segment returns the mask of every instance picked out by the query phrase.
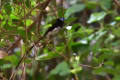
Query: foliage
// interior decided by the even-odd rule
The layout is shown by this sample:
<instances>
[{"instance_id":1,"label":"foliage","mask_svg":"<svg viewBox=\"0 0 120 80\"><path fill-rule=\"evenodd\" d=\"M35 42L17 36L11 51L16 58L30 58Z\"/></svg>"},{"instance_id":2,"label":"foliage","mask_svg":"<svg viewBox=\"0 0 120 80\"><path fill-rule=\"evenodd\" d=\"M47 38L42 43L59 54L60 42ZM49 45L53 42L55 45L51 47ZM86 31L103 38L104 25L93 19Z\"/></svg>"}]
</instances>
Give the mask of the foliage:
<instances>
[{"instance_id":1,"label":"foliage","mask_svg":"<svg viewBox=\"0 0 120 80\"><path fill-rule=\"evenodd\" d=\"M73 80L120 80L120 71L119 73L120 67L120 39L119 41L120 36L119 31L120 33L120 17L119 13L120 8L120 4L119 0L0 0L0 58L0 78L4 80L10 79L11 75L16 69L16 77L13 78L16 80ZM58 18L65 16L65 23L63 28L59 32L59 33L54 36L50 37L49 36L42 39L29 51L29 47L33 45L37 40L43 36L47 29L55 22L57 17ZM19 66L18 64L23 56L26 55L25 59L24 59ZM18 69L14 68L18 65Z\"/></svg>"}]
</instances>

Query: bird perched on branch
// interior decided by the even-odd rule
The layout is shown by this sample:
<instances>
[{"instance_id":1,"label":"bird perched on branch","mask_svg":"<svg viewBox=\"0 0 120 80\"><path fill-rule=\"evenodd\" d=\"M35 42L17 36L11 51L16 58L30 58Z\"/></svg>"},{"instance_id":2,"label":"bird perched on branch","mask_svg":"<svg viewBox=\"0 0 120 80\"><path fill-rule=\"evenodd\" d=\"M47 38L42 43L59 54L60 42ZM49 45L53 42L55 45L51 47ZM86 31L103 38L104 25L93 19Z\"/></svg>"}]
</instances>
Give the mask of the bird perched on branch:
<instances>
[{"instance_id":1,"label":"bird perched on branch","mask_svg":"<svg viewBox=\"0 0 120 80\"><path fill-rule=\"evenodd\" d=\"M20 60L17 66L16 67L17 70L19 66L25 58L26 56L27 55L28 55L30 51L34 48L35 45L39 43L39 41L43 39L45 36L46 38L46 36L50 31L51 33L54 29L58 28L62 28L64 24L64 18L60 18L56 20L56 22L52 25L53 26L49 28L45 33L42 38L39 38L38 41L34 42L34 46L33 44L32 46L28 48L26 52Z\"/></svg>"},{"instance_id":2,"label":"bird perched on branch","mask_svg":"<svg viewBox=\"0 0 120 80\"><path fill-rule=\"evenodd\" d=\"M42 37L40 37L35 43L34 41L34 45L30 48L32 49L32 47L36 47L34 46L38 44L38 47L39 46L38 42L39 44L39 40L40 41L47 38L47 39L51 38L54 39L51 37L55 37L56 35L60 30L63 26L64 24L64 18L59 18L54 22L56 23L52 24L52 26L47 29L47 30ZM31 54L34 55L34 54L35 53Z\"/></svg>"},{"instance_id":3,"label":"bird perched on branch","mask_svg":"<svg viewBox=\"0 0 120 80\"><path fill-rule=\"evenodd\" d=\"M65 20L64 18L60 18L56 20L56 22L50 28L48 28L48 30L45 32L45 34L43 35L43 37L46 37L46 35L48 35L49 34L49 35L56 34L59 31L60 28L62 28L64 24L64 20ZM50 33L50 34L49 33Z\"/></svg>"}]
</instances>

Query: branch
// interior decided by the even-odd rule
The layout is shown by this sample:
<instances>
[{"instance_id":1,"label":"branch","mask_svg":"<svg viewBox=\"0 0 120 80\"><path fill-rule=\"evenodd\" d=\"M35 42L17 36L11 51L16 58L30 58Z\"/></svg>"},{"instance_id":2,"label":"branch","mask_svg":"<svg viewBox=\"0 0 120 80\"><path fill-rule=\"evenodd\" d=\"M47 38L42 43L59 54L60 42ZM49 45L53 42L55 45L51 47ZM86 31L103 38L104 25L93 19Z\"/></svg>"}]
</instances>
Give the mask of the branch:
<instances>
[{"instance_id":1,"label":"branch","mask_svg":"<svg viewBox=\"0 0 120 80\"><path fill-rule=\"evenodd\" d=\"M41 6L43 4L39 3L29 11L25 16L28 17L30 15L33 10ZM23 16L23 18L24 18L24 17Z\"/></svg>"},{"instance_id":2,"label":"branch","mask_svg":"<svg viewBox=\"0 0 120 80\"><path fill-rule=\"evenodd\" d=\"M41 7L41 11L39 15L38 15L36 20L28 27L27 32L31 32L30 31L34 25L38 22L37 32L39 32L40 28L40 24L42 19L42 17L44 13L45 8L47 7L51 0L47 0L47 1L43 3L39 3L38 6L36 6L36 8L39 7ZM30 12L32 12L31 10ZM34 9L35 9L35 8L34 7Z\"/></svg>"},{"instance_id":3,"label":"branch","mask_svg":"<svg viewBox=\"0 0 120 80\"><path fill-rule=\"evenodd\" d=\"M50 0L47 0L46 2L43 3L39 3L37 4L38 5L33 8L25 16L27 17L27 16L29 16L30 14L35 9L42 6L44 10L47 6L49 4ZM18 44L21 39L20 37L8 49L7 52L12 51ZM30 32L30 31L32 28L37 22L39 18L37 17L37 19L30 26L29 25L26 31L27 31L27 33ZM40 15L44 13L41 13ZM43 5L43 6L42 5ZM38 15L39 16L39 15Z\"/></svg>"},{"instance_id":4,"label":"branch","mask_svg":"<svg viewBox=\"0 0 120 80\"><path fill-rule=\"evenodd\" d=\"M41 23L42 17L44 13L45 8L46 8L51 0L47 0L43 5L42 7L41 5L41 11L38 18L38 24L37 31L39 35L39 33Z\"/></svg>"},{"instance_id":5,"label":"branch","mask_svg":"<svg viewBox=\"0 0 120 80\"><path fill-rule=\"evenodd\" d=\"M9 51L11 51L18 46L19 43L21 39L20 35L17 40L7 49L7 53L11 54L10 53Z\"/></svg>"},{"instance_id":6,"label":"branch","mask_svg":"<svg viewBox=\"0 0 120 80\"><path fill-rule=\"evenodd\" d=\"M18 69L20 65L24 60L25 58L29 53L35 45L39 43L39 41L43 39L45 37L42 37L38 39L39 40L35 42L33 46L32 44L32 46L28 48L26 52L20 60L17 66L16 65L16 69L15 73L12 74L9 80L12 80L15 76L16 72ZM47 7L51 0L47 0L44 4L42 8L43 9L45 9Z\"/></svg>"},{"instance_id":7,"label":"branch","mask_svg":"<svg viewBox=\"0 0 120 80\"><path fill-rule=\"evenodd\" d=\"M114 2L119 8L120 6L120 2L118 0L114 0Z\"/></svg>"},{"instance_id":8,"label":"branch","mask_svg":"<svg viewBox=\"0 0 120 80\"><path fill-rule=\"evenodd\" d=\"M18 44L21 39L21 37L17 37L19 38L7 49L7 53L8 53L14 49ZM32 11L42 5L39 3L35 6L35 7L30 10L26 15L24 15L23 19L26 17L28 17ZM37 20L37 19L33 22L35 23L33 23L26 29L26 33L28 33L32 27L36 24Z\"/></svg>"},{"instance_id":9,"label":"branch","mask_svg":"<svg viewBox=\"0 0 120 80\"><path fill-rule=\"evenodd\" d=\"M24 26L26 39L26 43L28 40L28 34L26 24L26 10L25 12L26 7L25 4L26 6L25 1L26 0L23 0L23 4L24 12Z\"/></svg>"},{"instance_id":10,"label":"branch","mask_svg":"<svg viewBox=\"0 0 120 80\"><path fill-rule=\"evenodd\" d=\"M102 67L104 63L103 62L101 63L97 66L94 67L94 66L87 65L83 64L79 64L79 66L91 68L95 68L96 69Z\"/></svg>"}]
</instances>

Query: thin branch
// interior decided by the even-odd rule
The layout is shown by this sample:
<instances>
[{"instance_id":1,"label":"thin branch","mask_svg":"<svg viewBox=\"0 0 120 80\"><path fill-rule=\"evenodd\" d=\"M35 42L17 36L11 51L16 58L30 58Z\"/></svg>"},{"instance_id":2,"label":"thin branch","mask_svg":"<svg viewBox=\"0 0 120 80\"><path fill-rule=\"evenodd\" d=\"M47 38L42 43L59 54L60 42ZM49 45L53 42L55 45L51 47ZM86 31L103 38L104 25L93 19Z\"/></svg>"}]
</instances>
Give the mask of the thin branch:
<instances>
[{"instance_id":1,"label":"thin branch","mask_svg":"<svg viewBox=\"0 0 120 80\"><path fill-rule=\"evenodd\" d=\"M32 46L28 48L26 52L20 60L17 66L16 67L16 71L17 71L20 65L24 60L27 54L28 56L29 53L36 44L39 43L40 40L44 38L42 37L38 39L39 40L35 42L33 46L32 44ZM43 10L44 9L47 7L51 0L47 0L43 6ZM17 73L13 73L10 78L9 80L13 80L12 79L15 75Z\"/></svg>"},{"instance_id":2,"label":"thin branch","mask_svg":"<svg viewBox=\"0 0 120 80\"><path fill-rule=\"evenodd\" d=\"M114 2L119 8L120 6L120 2L118 0L114 0Z\"/></svg>"},{"instance_id":3,"label":"thin branch","mask_svg":"<svg viewBox=\"0 0 120 80\"><path fill-rule=\"evenodd\" d=\"M62 12L62 17L64 17L64 0L61 0Z\"/></svg>"},{"instance_id":4,"label":"thin branch","mask_svg":"<svg viewBox=\"0 0 120 80\"><path fill-rule=\"evenodd\" d=\"M31 32L29 31L33 28L31 27L35 27L33 26L37 23L38 19L38 15L36 20L34 20L34 21L29 27L28 25L27 32Z\"/></svg>"},{"instance_id":5,"label":"thin branch","mask_svg":"<svg viewBox=\"0 0 120 80\"><path fill-rule=\"evenodd\" d=\"M18 44L21 39L21 37L18 38L8 49L7 52L12 51ZM38 5L33 8L26 15L24 15L24 17L26 16L26 17L29 16L29 15L35 9L41 6L46 3L45 2L44 3L39 3L37 4ZM36 20L30 26L28 26L28 28L27 28L27 33L30 32L30 31L32 28L37 22L38 21L38 16ZM49 0L48 0L49 1ZM47 3L48 3L48 2ZM45 6L46 7L46 6ZM39 16L39 15L38 15Z\"/></svg>"},{"instance_id":6,"label":"thin branch","mask_svg":"<svg viewBox=\"0 0 120 80\"><path fill-rule=\"evenodd\" d=\"M25 8L26 10L25 1L26 0L23 1L24 13L24 26L26 37L26 43L28 40L28 36L26 24L26 13Z\"/></svg>"},{"instance_id":7,"label":"thin branch","mask_svg":"<svg viewBox=\"0 0 120 80\"><path fill-rule=\"evenodd\" d=\"M65 51L62 51L60 52L55 49L54 48L54 52L58 54L63 57L66 61L69 61L68 57L67 57L62 53Z\"/></svg>"},{"instance_id":8,"label":"thin branch","mask_svg":"<svg viewBox=\"0 0 120 80\"><path fill-rule=\"evenodd\" d=\"M40 7L42 4L43 3L39 3L34 7L25 15L23 15L27 17L30 16L31 12L35 9ZM21 18L24 19L24 18L25 17Z\"/></svg>"},{"instance_id":9,"label":"thin branch","mask_svg":"<svg viewBox=\"0 0 120 80\"><path fill-rule=\"evenodd\" d=\"M21 39L21 37L17 37L19 38L9 47L7 51L8 53L14 49L18 44ZM28 17L33 10L41 6L40 2L39 4L38 2L37 6L36 6L29 11L25 16L24 14L24 18ZM30 32L31 28L35 25L38 20L38 18L29 26L28 27L26 30L26 33Z\"/></svg>"},{"instance_id":10,"label":"thin branch","mask_svg":"<svg viewBox=\"0 0 120 80\"><path fill-rule=\"evenodd\" d=\"M40 28L42 17L44 13L45 8L46 8L51 0L47 0L43 5L42 7L41 5L41 11L39 15L38 22L38 24L37 31L39 35Z\"/></svg>"},{"instance_id":11,"label":"thin branch","mask_svg":"<svg viewBox=\"0 0 120 80\"><path fill-rule=\"evenodd\" d=\"M26 54L27 56L29 53L36 44L39 43L40 40L44 38L42 37L41 36L38 40L38 41L35 42L34 45L33 45L29 48L28 49L21 59L16 67L16 69L17 69L24 59ZM43 9L45 9L51 0L47 0L43 6Z\"/></svg>"},{"instance_id":12,"label":"thin branch","mask_svg":"<svg viewBox=\"0 0 120 80\"><path fill-rule=\"evenodd\" d=\"M55 2L55 5L51 6L54 8L52 8L54 12L54 14L56 17L57 19L58 17L57 6Z\"/></svg>"},{"instance_id":13,"label":"thin branch","mask_svg":"<svg viewBox=\"0 0 120 80\"><path fill-rule=\"evenodd\" d=\"M12 51L15 47L17 47L21 39L20 35L17 40L7 49L7 53L11 53L8 51Z\"/></svg>"},{"instance_id":14,"label":"thin branch","mask_svg":"<svg viewBox=\"0 0 120 80\"><path fill-rule=\"evenodd\" d=\"M43 3L39 3L36 7L31 10L29 13L33 11L32 10L34 10L36 8L41 7L41 11L39 15L38 15L36 20L28 27L27 32L31 32L30 31L34 25L38 22L37 31L38 33L40 29L40 27L41 23L40 25L42 18L42 17L44 13L45 8L46 8L51 0L47 0L47 1ZM27 13L27 15L28 15L28 14Z\"/></svg>"},{"instance_id":15,"label":"thin branch","mask_svg":"<svg viewBox=\"0 0 120 80\"><path fill-rule=\"evenodd\" d=\"M26 80L26 64L24 62L21 67L22 69L21 79L19 80ZM21 56L25 55L24 54L23 47L22 46L24 45L22 40L21 39L20 46Z\"/></svg>"},{"instance_id":16,"label":"thin branch","mask_svg":"<svg viewBox=\"0 0 120 80\"><path fill-rule=\"evenodd\" d=\"M16 74L14 74L18 71L13 72L15 71L13 71L9 79L10 80L14 80Z\"/></svg>"},{"instance_id":17,"label":"thin branch","mask_svg":"<svg viewBox=\"0 0 120 80\"><path fill-rule=\"evenodd\" d=\"M25 72L26 68L26 67L25 63L23 63L22 68L22 74L20 80L26 80L26 75L25 77L26 71Z\"/></svg>"},{"instance_id":18,"label":"thin branch","mask_svg":"<svg viewBox=\"0 0 120 80\"><path fill-rule=\"evenodd\" d=\"M93 67L95 66L85 65L83 64L79 64L79 66L91 68L98 68L102 67L104 63L103 62L101 63L97 66Z\"/></svg>"},{"instance_id":19,"label":"thin branch","mask_svg":"<svg viewBox=\"0 0 120 80\"><path fill-rule=\"evenodd\" d=\"M105 76L107 80L112 80L108 74Z\"/></svg>"},{"instance_id":20,"label":"thin branch","mask_svg":"<svg viewBox=\"0 0 120 80\"><path fill-rule=\"evenodd\" d=\"M43 14L43 10L39 15L38 22L37 20L38 24L38 27L36 28L37 30L38 35L39 34L41 23L42 18Z\"/></svg>"}]
</instances>

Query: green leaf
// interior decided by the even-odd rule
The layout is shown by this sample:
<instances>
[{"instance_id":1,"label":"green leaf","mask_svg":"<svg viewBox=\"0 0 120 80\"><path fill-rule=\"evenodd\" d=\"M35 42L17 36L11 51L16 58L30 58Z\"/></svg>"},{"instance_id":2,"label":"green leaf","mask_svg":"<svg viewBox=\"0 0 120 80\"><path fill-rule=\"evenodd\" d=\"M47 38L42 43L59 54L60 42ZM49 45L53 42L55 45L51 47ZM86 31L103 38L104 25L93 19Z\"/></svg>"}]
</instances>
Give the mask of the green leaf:
<instances>
[{"instance_id":1,"label":"green leaf","mask_svg":"<svg viewBox=\"0 0 120 80\"><path fill-rule=\"evenodd\" d=\"M25 32L24 27L19 27L17 28L18 34L19 34L23 37L25 38Z\"/></svg>"},{"instance_id":2,"label":"green leaf","mask_svg":"<svg viewBox=\"0 0 120 80\"><path fill-rule=\"evenodd\" d=\"M29 19L27 19L26 22L26 26L30 26L33 22L33 20Z\"/></svg>"},{"instance_id":3,"label":"green leaf","mask_svg":"<svg viewBox=\"0 0 120 80\"><path fill-rule=\"evenodd\" d=\"M67 10L65 14L65 18L67 18L74 13L79 12L85 9L85 5L83 4L76 4L74 5L68 9Z\"/></svg>"},{"instance_id":4,"label":"green leaf","mask_svg":"<svg viewBox=\"0 0 120 80\"><path fill-rule=\"evenodd\" d=\"M66 23L70 23L76 20L78 18L72 17L68 18L65 22Z\"/></svg>"},{"instance_id":5,"label":"green leaf","mask_svg":"<svg viewBox=\"0 0 120 80\"><path fill-rule=\"evenodd\" d=\"M2 21L3 17L0 13L0 18Z\"/></svg>"},{"instance_id":6,"label":"green leaf","mask_svg":"<svg viewBox=\"0 0 120 80\"><path fill-rule=\"evenodd\" d=\"M60 17L64 17L65 10L63 8L59 8L58 11L58 16Z\"/></svg>"},{"instance_id":7,"label":"green leaf","mask_svg":"<svg viewBox=\"0 0 120 80\"><path fill-rule=\"evenodd\" d=\"M87 4L87 8L91 9L95 9L96 8L98 4L97 1L89 1L85 4Z\"/></svg>"},{"instance_id":8,"label":"green leaf","mask_svg":"<svg viewBox=\"0 0 120 80\"><path fill-rule=\"evenodd\" d=\"M114 62L112 61L108 61L103 64L113 66L114 64Z\"/></svg>"},{"instance_id":9,"label":"green leaf","mask_svg":"<svg viewBox=\"0 0 120 80\"><path fill-rule=\"evenodd\" d=\"M57 53L51 52L46 49L44 50L44 54L41 55L36 57L35 60L48 60L53 58L59 56Z\"/></svg>"},{"instance_id":10,"label":"green leaf","mask_svg":"<svg viewBox=\"0 0 120 80\"><path fill-rule=\"evenodd\" d=\"M120 78L119 74L116 74L112 80L120 80Z\"/></svg>"},{"instance_id":11,"label":"green leaf","mask_svg":"<svg viewBox=\"0 0 120 80\"><path fill-rule=\"evenodd\" d=\"M12 55L10 56L5 57L5 59L3 60L10 61L12 64L17 65L19 61L17 57L18 56Z\"/></svg>"},{"instance_id":12,"label":"green leaf","mask_svg":"<svg viewBox=\"0 0 120 80\"><path fill-rule=\"evenodd\" d=\"M26 0L26 2L25 2L27 7L29 8L30 6L31 1L30 0Z\"/></svg>"},{"instance_id":13,"label":"green leaf","mask_svg":"<svg viewBox=\"0 0 120 80\"><path fill-rule=\"evenodd\" d=\"M31 5L34 6L36 5L36 2L33 0L31 0Z\"/></svg>"},{"instance_id":14,"label":"green leaf","mask_svg":"<svg viewBox=\"0 0 120 80\"><path fill-rule=\"evenodd\" d=\"M107 10L111 8L112 6L112 2L113 4L112 0L100 0L100 4L103 9Z\"/></svg>"},{"instance_id":15,"label":"green leaf","mask_svg":"<svg viewBox=\"0 0 120 80\"><path fill-rule=\"evenodd\" d=\"M83 44L83 42L78 41L80 42L75 42L71 43L71 47L74 52L81 51L82 49L82 52L87 50L89 47L89 45L87 44Z\"/></svg>"},{"instance_id":16,"label":"green leaf","mask_svg":"<svg viewBox=\"0 0 120 80\"><path fill-rule=\"evenodd\" d=\"M49 59L48 54L43 54L41 55L36 57L35 60L48 60Z\"/></svg>"},{"instance_id":17,"label":"green leaf","mask_svg":"<svg viewBox=\"0 0 120 80\"><path fill-rule=\"evenodd\" d=\"M75 61L72 63L73 68L70 72L74 74L81 71L83 69L81 68L83 67L79 66L79 62Z\"/></svg>"},{"instance_id":18,"label":"green leaf","mask_svg":"<svg viewBox=\"0 0 120 80\"><path fill-rule=\"evenodd\" d=\"M19 17L15 16L17 15L11 14L10 17L12 19L19 19Z\"/></svg>"},{"instance_id":19,"label":"green leaf","mask_svg":"<svg viewBox=\"0 0 120 80\"><path fill-rule=\"evenodd\" d=\"M120 21L120 16L117 16L115 19L115 20Z\"/></svg>"},{"instance_id":20,"label":"green leaf","mask_svg":"<svg viewBox=\"0 0 120 80\"><path fill-rule=\"evenodd\" d=\"M46 1L44 0L37 0L41 2Z\"/></svg>"},{"instance_id":21,"label":"green leaf","mask_svg":"<svg viewBox=\"0 0 120 80\"><path fill-rule=\"evenodd\" d=\"M97 35L94 40L98 40L107 33L107 31L103 29L100 29L99 31L94 34Z\"/></svg>"},{"instance_id":22,"label":"green leaf","mask_svg":"<svg viewBox=\"0 0 120 80\"><path fill-rule=\"evenodd\" d=\"M119 31L120 33L120 28L118 26L117 30L114 26L112 29L112 32L115 36L120 37Z\"/></svg>"},{"instance_id":23,"label":"green leaf","mask_svg":"<svg viewBox=\"0 0 120 80\"><path fill-rule=\"evenodd\" d=\"M12 67L12 64L4 64L0 66L0 69L4 70L2 69L7 69Z\"/></svg>"},{"instance_id":24,"label":"green leaf","mask_svg":"<svg viewBox=\"0 0 120 80\"><path fill-rule=\"evenodd\" d=\"M76 73L82 70L82 67L78 66L80 67L76 67L76 68L71 70L71 73Z\"/></svg>"},{"instance_id":25,"label":"green leaf","mask_svg":"<svg viewBox=\"0 0 120 80\"><path fill-rule=\"evenodd\" d=\"M87 23L91 23L99 21L103 19L106 15L106 13L104 12L96 12L92 14L91 15Z\"/></svg>"},{"instance_id":26,"label":"green leaf","mask_svg":"<svg viewBox=\"0 0 120 80\"><path fill-rule=\"evenodd\" d=\"M10 14L12 10L12 8L10 4L8 3L4 5L5 10L7 14Z\"/></svg>"},{"instance_id":27,"label":"green leaf","mask_svg":"<svg viewBox=\"0 0 120 80\"><path fill-rule=\"evenodd\" d=\"M105 76L106 74L107 73L103 71L103 67L96 69L93 70L93 74L95 74Z\"/></svg>"},{"instance_id":28,"label":"green leaf","mask_svg":"<svg viewBox=\"0 0 120 80\"><path fill-rule=\"evenodd\" d=\"M66 64L68 63L64 61L60 63L56 66L56 68L51 71L50 74L51 75L57 75L57 74L61 76L65 76L69 74L70 73L70 69L68 64Z\"/></svg>"}]
</instances>

